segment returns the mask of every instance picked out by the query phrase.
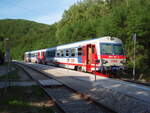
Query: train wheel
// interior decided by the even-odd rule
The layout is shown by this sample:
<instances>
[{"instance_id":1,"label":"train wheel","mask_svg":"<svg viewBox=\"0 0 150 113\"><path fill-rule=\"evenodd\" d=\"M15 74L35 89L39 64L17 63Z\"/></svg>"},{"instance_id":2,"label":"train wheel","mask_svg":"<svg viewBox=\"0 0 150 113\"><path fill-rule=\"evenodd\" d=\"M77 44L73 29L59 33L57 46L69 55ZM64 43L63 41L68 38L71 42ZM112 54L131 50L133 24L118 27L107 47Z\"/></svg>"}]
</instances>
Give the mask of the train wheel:
<instances>
[{"instance_id":1,"label":"train wheel","mask_svg":"<svg viewBox=\"0 0 150 113\"><path fill-rule=\"evenodd\" d=\"M78 71L78 66L76 66L75 65L74 70Z\"/></svg>"},{"instance_id":2,"label":"train wheel","mask_svg":"<svg viewBox=\"0 0 150 113\"><path fill-rule=\"evenodd\" d=\"M44 61L42 59L41 64L44 64Z\"/></svg>"},{"instance_id":3,"label":"train wheel","mask_svg":"<svg viewBox=\"0 0 150 113\"><path fill-rule=\"evenodd\" d=\"M82 71L82 67L80 66L78 66L78 71Z\"/></svg>"}]
</instances>

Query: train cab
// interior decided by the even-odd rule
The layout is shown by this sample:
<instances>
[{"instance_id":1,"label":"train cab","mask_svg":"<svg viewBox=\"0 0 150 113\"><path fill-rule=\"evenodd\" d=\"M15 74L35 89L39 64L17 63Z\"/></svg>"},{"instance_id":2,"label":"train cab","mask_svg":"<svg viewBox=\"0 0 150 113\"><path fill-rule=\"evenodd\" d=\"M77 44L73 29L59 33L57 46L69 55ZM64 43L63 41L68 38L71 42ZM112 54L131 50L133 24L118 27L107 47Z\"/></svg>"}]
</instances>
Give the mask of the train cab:
<instances>
[{"instance_id":1,"label":"train cab","mask_svg":"<svg viewBox=\"0 0 150 113\"><path fill-rule=\"evenodd\" d=\"M31 62L31 56L30 52L25 52L24 57L24 61L27 62Z\"/></svg>"},{"instance_id":2,"label":"train cab","mask_svg":"<svg viewBox=\"0 0 150 113\"><path fill-rule=\"evenodd\" d=\"M126 63L126 59L123 48L123 44L121 40L117 38L113 38L111 37L106 40L108 41L101 41L99 44L99 54L100 52L99 58L101 62L100 66L99 71L103 72L104 71L111 72L119 70L124 69L124 64Z\"/></svg>"}]
</instances>

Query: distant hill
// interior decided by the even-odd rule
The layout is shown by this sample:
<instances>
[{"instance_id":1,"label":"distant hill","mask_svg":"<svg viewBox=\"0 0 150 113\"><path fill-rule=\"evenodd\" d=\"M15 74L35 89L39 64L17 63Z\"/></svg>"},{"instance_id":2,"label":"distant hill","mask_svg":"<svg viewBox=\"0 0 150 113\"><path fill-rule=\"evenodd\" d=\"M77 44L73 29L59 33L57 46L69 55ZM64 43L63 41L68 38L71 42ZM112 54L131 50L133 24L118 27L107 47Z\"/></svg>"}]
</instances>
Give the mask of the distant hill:
<instances>
[{"instance_id":1,"label":"distant hill","mask_svg":"<svg viewBox=\"0 0 150 113\"><path fill-rule=\"evenodd\" d=\"M10 42L11 52L13 58L16 59L21 59L22 56L25 51L28 51L37 49L50 47L56 45L55 40L55 34L56 28L53 24L53 26L45 25L47 24L42 24L31 21L18 19L16 20L11 19L7 19L5 20L0 20L0 38L9 38ZM1 41L0 46L2 48L3 48L3 44Z\"/></svg>"}]
</instances>

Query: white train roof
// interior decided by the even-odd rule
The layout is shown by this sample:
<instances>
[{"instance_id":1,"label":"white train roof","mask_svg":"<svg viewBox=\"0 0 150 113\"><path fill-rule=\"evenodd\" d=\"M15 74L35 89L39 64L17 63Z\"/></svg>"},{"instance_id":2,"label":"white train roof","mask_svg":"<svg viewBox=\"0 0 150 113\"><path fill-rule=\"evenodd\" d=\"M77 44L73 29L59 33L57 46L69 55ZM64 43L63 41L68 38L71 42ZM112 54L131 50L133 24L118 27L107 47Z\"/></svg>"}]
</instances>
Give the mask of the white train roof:
<instances>
[{"instance_id":1,"label":"white train roof","mask_svg":"<svg viewBox=\"0 0 150 113\"><path fill-rule=\"evenodd\" d=\"M46 49L40 49L42 50L37 50L25 52L25 54L27 54L32 53L30 54L34 53L46 51Z\"/></svg>"},{"instance_id":2,"label":"white train roof","mask_svg":"<svg viewBox=\"0 0 150 113\"><path fill-rule=\"evenodd\" d=\"M100 43L122 43L122 42L119 38L107 36L105 37L104 37L93 39L80 41L72 43L62 45L51 48L47 48L46 50L54 50L65 49L73 47L78 47L89 44Z\"/></svg>"},{"instance_id":3,"label":"white train roof","mask_svg":"<svg viewBox=\"0 0 150 113\"><path fill-rule=\"evenodd\" d=\"M80 41L67 44L61 45L55 47L44 49L38 50L27 52L25 52L25 54L29 53L40 52L48 50L54 50L65 49L70 48L83 46L88 44L103 43L122 43L122 42L119 38L107 36L104 37L93 39Z\"/></svg>"}]
</instances>

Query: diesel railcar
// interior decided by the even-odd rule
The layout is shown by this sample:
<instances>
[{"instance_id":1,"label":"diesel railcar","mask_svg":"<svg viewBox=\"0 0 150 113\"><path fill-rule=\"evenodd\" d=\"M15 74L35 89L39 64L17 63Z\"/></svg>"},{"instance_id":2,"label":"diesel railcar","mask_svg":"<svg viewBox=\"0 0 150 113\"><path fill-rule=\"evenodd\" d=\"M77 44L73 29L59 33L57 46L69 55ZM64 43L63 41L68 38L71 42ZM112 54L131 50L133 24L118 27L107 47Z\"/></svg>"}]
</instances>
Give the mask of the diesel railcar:
<instances>
[{"instance_id":1,"label":"diesel railcar","mask_svg":"<svg viewBox=\"0 0 150 113\"><path fill-rule=\"evenodd\" d=\"M81 71L89 72L104 76L111 76L110 74L106 74L106 72L111 72L115 70L119 70L124 68L124 64L126 60L125 53L124 55L123 45L122 41L119 38L107 36L106 37L102 37L100 38L82 41L62 45L51 48L48 48L40 50L25 52L25 61L28 62L40 63L58 66L76 70Z\"/></svg>"}]
</instances>

